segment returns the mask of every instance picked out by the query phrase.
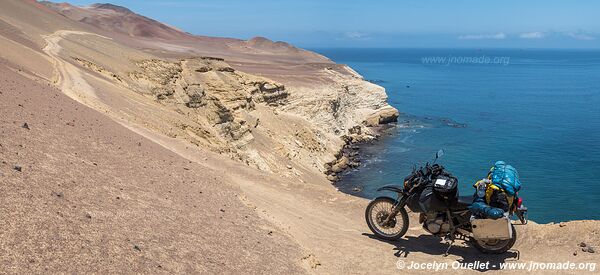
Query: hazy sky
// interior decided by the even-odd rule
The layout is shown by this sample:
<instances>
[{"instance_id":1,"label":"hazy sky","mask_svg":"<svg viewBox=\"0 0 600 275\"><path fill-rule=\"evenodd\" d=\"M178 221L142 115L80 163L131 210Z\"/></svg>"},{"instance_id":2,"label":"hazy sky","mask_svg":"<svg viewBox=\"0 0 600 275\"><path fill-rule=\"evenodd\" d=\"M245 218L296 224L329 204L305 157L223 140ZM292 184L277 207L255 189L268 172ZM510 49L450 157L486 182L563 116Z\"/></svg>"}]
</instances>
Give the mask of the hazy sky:
<instances>
[{"instance_id":1,"label":"hazy sky","mask_svg":"<svg viewBox=\"0 0 600 275\"><path fill-rule=\"evenodd\" d=\"M300 1L284 0L183 0L108 0L108 2L127 7L136 12L180 28L195 34L242 38L246 39L256 36L264 36L274 40L281 40L305 47L530 47L569 48L600 48L600 1L515 0L493 1L471 0L394 1L390 0L369 1L335 0L323 1L311 0ZM87 5L98 1L72 0L73 5Z\"/></svg>"}]
</instances>

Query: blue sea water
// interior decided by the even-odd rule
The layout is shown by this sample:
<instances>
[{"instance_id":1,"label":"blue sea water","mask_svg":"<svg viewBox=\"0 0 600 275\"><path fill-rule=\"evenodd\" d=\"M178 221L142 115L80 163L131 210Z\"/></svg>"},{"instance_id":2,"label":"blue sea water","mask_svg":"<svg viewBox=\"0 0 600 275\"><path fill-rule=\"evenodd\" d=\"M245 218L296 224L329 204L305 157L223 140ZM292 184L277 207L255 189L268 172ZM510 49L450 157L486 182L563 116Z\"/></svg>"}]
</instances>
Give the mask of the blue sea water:
<instances>
[{"instance_id":1,"label":"blue sea water","mask_svg":"<svg viewBox=\"0 0 600 275\"><path fill-rule=\"evenodd\" d=\"M564 221L582 219L600 219L600 51L573 50L505 49L314 49L336 62L349 65L369 80L386 88L390 103L402 113L397 127L375 144L364 146L361 150L365 160L359 169L347 172L338 186L342 191L371 199L379 194L374 190L383 184L400 183L414 165L430 161L438 149L443 148L446 153L439 162L459 178L460 194L473 194L472 184L485 176L491 165L497 160L504 160L518 169L523 186L520 194L529 210L529 217L536 222Z\"/></svg>"}]
</instances>

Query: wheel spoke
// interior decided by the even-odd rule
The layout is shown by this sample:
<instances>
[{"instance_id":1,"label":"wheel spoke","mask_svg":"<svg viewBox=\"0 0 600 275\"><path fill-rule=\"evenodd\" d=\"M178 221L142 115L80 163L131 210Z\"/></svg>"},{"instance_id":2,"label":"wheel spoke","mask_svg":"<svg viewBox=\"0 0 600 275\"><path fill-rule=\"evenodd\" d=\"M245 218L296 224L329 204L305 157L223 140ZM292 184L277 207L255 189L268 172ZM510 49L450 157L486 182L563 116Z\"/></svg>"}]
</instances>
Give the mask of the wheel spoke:
<instances>
[{"instance_id":1,"label":"wheel spoke","mask_svg":"<svg viewBox=\"0 0 600 275\"><path fill-rule=\"evenodd\" d=\"M395 223L394 227L384 226L380 224L381 218L385 215L389 214L393 208L394 204L387 202L380 202L373 206L370 214L370 218L376 230L380 232L382 235L391 236L398 234L402 229L404 222L402 218L398 219L399 213L393 218Z\"/></svg>"}]
</instances>

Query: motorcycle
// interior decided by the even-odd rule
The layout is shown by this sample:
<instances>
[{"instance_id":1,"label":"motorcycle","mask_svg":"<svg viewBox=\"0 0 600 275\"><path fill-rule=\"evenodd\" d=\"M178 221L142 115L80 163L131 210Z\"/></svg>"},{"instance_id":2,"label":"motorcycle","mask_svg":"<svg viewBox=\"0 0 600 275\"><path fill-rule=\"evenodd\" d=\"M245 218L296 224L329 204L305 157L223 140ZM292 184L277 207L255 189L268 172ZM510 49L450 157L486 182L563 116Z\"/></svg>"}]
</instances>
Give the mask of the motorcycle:
<instances>
[{"instance_id":1,"label":"motorcycle","mask_svg":"<svg viewBox=\"0 0 600 275\"><path fill-rule=\"evenodd\" d=\"M371 201L366 209L365 216L367 224L376 237L391 241L399 239L405 235L409 227L409 218L406 207L415 213L419 213L419 222L428 233L444 238L450 243L444 255L448 255L454 241L458 238L468 240L481 252L491 254L500 254L509 250L516 242L517 234L511 218L516 215L522 224L527 224L527 209L523 204L523 200L516 194L514 202L508 212L502 218L494 220L478 217L468 208L473 202L473 195L459 197L457 188L458 180L445 170L443 166L435 163L445 152L441 150L436 153L434 161L418 169L414 168L411 174L404 179L404 186L388 185L381 187L377 191L391 191L397 193L397 199L384 196L378 197Z\"/></svg>"}]
</instances>

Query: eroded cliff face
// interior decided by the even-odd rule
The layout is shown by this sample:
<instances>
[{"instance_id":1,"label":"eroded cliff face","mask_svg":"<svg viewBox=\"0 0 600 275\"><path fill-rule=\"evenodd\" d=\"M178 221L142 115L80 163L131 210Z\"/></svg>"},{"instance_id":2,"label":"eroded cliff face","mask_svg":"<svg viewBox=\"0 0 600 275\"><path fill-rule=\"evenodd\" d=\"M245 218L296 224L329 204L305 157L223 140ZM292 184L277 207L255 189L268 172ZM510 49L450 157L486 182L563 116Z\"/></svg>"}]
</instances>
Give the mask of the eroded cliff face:
<instances>
[{"instance_id":1,"label":"eroded cliff face","mask_svg":"<svg viewBox=\"0 0 600 275\"><path fill-rule=\"evenodd\" d=\"M173 61L158 59L132 60L136 68L122 76L112 73L107 73L97 65L90 65L90 61L85 62L87 69L95 69L105 77L113 79L126 80L122 85L163 105L174 110L192 120L194 124L179 123L175 125L180 131L172 136L182 137L199 146L205 146L264 171L285 171L297 176L303 172L331 173L329 163L341 158L340 151L346 145L375 138L376 134L371 128L397 119L397 111L386 103L387 97L383 88L364 80L356 73L342 73L325 67L321 73L330 80L316 87L286 86L267 78L245 73L234 69L223 59L211 57L195 57Z\"/></svg>"},{"instance_id":2,"label":"eroded cliff face","mask_svg":"<svg viewBox=\"0 0 600 275\"><path fill-rule=\"evenodd\" d=\"M317 87L298 88L291 94L290 103L283 109L304 116L317 127L329 133L340 136L349 134L349 130L356 126L363 126L374 127L384 123L394 122L397 117L397 111L387 103L387 95L384 88L364 80L363 78L348 67L342 67L342 69L352 73L343 72L330 68L323 68L322 73L330 80ZM385 116L385 119L372 119L379 116ZM367 133L372 132L366 129Z\"/></svg>"},{"instance_id":3,"label":"eroded cliff face","mask_svg":"<svg viewBox=\"0 0 600 275\"><path fill-rule=\"evenodd\" d=\"M254 140L253 129L258 127L260 119L254 112L257 105L272 109L287 104L288 93L283 85L274 82L267 79L239 72L229 66L223 59L210 57L197 57L173 61L158 59L137 60L132 62L137 66L135 70L127 72L127 86L134 92L144 95L166 107L174 110L192 120L196 124L177 123L176 127L182 132L174 135L184 137L196 145L205 146L263 170L270 170L261 158L251 151L249 144Z\"/></svg>"}]
</instances>

